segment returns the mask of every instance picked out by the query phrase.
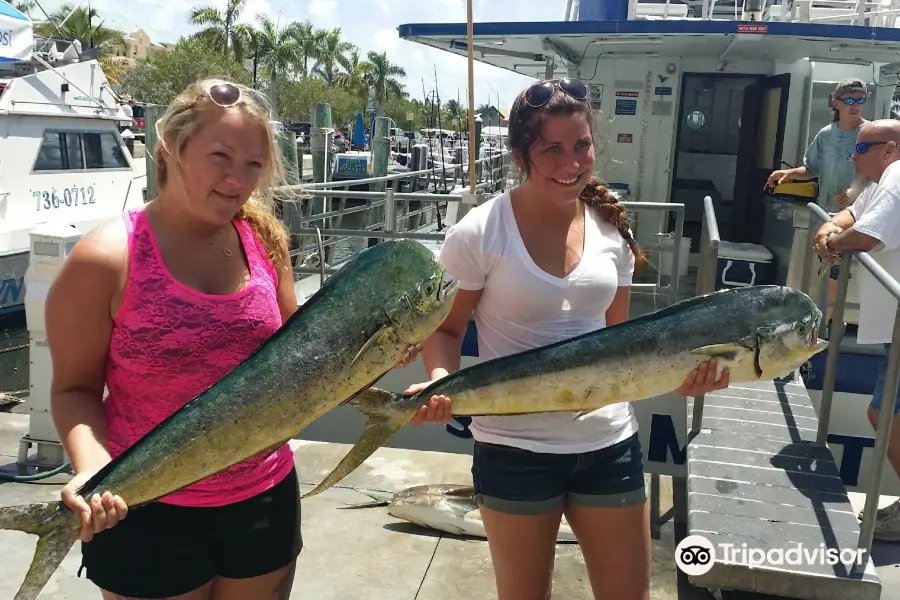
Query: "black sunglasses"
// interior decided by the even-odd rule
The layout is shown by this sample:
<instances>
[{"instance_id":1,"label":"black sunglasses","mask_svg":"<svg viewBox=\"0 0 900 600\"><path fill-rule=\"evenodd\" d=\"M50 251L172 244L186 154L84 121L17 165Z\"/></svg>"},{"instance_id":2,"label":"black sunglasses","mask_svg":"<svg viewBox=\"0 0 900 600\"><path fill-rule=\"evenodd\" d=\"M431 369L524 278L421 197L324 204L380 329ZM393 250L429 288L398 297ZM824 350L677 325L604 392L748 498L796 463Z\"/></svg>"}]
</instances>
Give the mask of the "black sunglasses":
<instances>
[{"instance_id":1,"label":"black sunglasses","mask_svg":"<svg viewBox=\"0 0 900 600\"><path fill-rule=\"evenodd\" d=\"M548 103L552 97L557 87L569 96L578 101L584 101L587 97L587 89L585 84L579 80L570 78L565 78L561 80L552 80L539 82L534 84L527 89L524 98L526 104L533 108L538 108Z\"/></svg>"}]
</instances>

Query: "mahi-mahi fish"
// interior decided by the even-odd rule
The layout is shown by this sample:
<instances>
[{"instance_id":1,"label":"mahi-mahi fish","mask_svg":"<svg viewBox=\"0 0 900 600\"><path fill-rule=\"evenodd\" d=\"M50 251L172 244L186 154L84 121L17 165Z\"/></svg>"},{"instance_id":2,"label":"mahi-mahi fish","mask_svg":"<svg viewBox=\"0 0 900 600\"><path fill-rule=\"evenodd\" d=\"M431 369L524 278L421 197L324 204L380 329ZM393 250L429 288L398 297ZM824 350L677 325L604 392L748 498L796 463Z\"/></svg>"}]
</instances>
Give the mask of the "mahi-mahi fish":
<instances>
[{"instance_id":1,"label":"mahi-mahi fish","mask_svg":"<svg viewBox=\"0 0 900 600\"><path fill-rule=\"evenodd\" d=\"M337 271L281 328L233 370L166 419L93 476L77 493L85 498L108 491L121 497L132 511L251 457L274 451L322 415L378 380L398 363L408 345L420 343L438 328L449 312L458 285L446 275L433 252L417 241L399 240L380 243L363 251ZM77 538L81 527L79 516L59 501L0 508L0 529L14 529L39 536L36 552L15 600L35 600Z\"/></svg>"},{"instance_id":2,"label":"mahi-mahi fish","mask_svg":"<svg viewBox=\"0 0 900 600\"><path fill-rule=\"evenodd\" d=\"M349 403L368 417L362 436L348 454L320 484L303 497L319 494L351 473L413 417L419 407L435 394L450 397L453 416L506 415L563 411L575 413L573 418L611 404L654 397L677 390L692 370L711 358L718 362L717 378L727 367L730 384L779 378L791 374L828 345L817 336L823 314L807 294L792 288L772 285L727 289L677 302L661 310L560 342L475 364L438 380L416 394L404 395L371 387L354 397Z\"/></svg>"},{"instance_id":3,"label":"mahi-mahi fish","mask_svg":"<svg viewBox=\"0 0 900 600\"><path fill-rule=\"evenodd\" d=\"M392 494L383 494L360 490L356 490L370 497L376 502L350 507L361 508L376 506L386 506L389 515L425 528L460 536L486 539L486 533L480 511L474 497L474 487L465 485L443 484L427 484L408 488ZM557 536L557 542L566 543L578 542L563 514Z\"/></svg>"}]
</instances>

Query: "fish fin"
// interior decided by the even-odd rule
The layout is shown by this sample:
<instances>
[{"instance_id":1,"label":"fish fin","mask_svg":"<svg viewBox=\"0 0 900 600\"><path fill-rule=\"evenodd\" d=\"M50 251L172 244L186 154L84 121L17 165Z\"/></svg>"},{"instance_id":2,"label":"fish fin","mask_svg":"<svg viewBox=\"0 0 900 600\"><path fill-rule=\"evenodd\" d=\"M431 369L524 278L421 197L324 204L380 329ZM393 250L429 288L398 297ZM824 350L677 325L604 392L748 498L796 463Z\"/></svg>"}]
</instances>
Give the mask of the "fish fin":
<instances>
[{"instance_id":1,"label":"fish fin","mask_svg":"<svg viewBox=\"0 0 900 600\"><path fill-rule=\"evenodd\" d=\"M751 351L751 349L739 344L716 344L705 346L692 350L691 353L696 354L700 354L708 356L712 358L730 360L734 360L740 355Z\"/></svg>"},{"instance_id":2,"label":"fish fin","mask_svg":"<svg viewBox=\"0 0 900 600\"><path fill-rule=\"evenodd\" d=\"M360 349L350 364L348 368L352 367L361 356L370 348L378 344L386 333L390 328L390 325L384 325L377 330L365 343Z\"/></svg>"},{"instance_id":3,"label":"fish fin","mask_svg":"<svg viewBox=\"0 0 900 600\"><path fill-rule=\"evenodd\" d=\"M415 396L406 396L372 387L357 395L350 403L368 418L362 435L350 451L341 461L323 480L320 484L302 497L304 499L318 494L339 482L358 467L382 445L414 417L417 405L409 400Z\"/></svg>"},{"instance_id":4,"label":"fish fin","mask_svg":"<svg viewBox=\"0 0 900 600\"><path fill-rule=\"evenodd\" d=\"M342 510L353 509L357 509L388 506L390 504L390 500L383 500L379 501L377 500L375 501L361 504L357 504L353 505L348 504L344 507L339 508Z\"/></svg>"},{"instance_id":5,"label":"fish fin","mask_svg":"<svg viewBox=\"0 0 900 600\"><path fill-rule=\"evenodd\" d=\"M35 600L41 592L77 540L81 527L80 519L60 501L0 508L0 529L15 530L39 536L34 555L24 580L13 600Z\"/></svg>"}]
</instances>

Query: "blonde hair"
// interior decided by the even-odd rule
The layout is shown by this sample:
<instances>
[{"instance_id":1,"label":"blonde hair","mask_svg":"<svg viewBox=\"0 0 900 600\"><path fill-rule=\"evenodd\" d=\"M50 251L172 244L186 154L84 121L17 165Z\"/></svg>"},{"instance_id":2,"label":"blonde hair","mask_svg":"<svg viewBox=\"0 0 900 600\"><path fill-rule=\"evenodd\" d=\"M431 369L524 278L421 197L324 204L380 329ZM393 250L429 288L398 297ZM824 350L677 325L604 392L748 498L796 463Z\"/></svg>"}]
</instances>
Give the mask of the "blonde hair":
<instances>
[{"instance_id":1,"label":"blonde hair","mask_svg":"<svg viewBox=\"0 0 900 600\"><path fill-rule=\"evenodd\" d=\"M265 98L253 89L225 79L209 78L191 84L173 100L162 117L156 123L158 141L155 153L155 179L158 192L163 190L168 180L168 168L165 160L166 154L176 163L180 164L181 153L189 140L201 130L209 111L220 109L207 95L207 90L216 85L226 83L236 86L242 93L241 100L233 106L256 121L264 132L265 148L263 168L256 188L241 208L237 216L249 223L276 267L284 266L284 249L287 245L288 234L284 226L274 213L274 202L273 187L283 185L286 180L286 172L280 150L269 124L269 105Z\"/></svg>"}]
</instances>

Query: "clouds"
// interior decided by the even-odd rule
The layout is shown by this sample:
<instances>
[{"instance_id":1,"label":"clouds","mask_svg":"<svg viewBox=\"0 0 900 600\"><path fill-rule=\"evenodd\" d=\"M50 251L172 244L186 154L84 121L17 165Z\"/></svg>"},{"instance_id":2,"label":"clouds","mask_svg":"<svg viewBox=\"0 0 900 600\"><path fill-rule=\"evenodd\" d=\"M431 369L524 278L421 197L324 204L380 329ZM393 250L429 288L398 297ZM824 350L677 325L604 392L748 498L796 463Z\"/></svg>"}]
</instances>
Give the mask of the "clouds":
<instances>
[{"instance_id":1,"label":"clouds","mask_svg":"<svg viewBox=\"0 0 900 600\"><path fill-rule=\"evenodd\" d=\"M359 47L362 59L369 51L386 52L390 60L407 70L406 86L413 98L422 98L423 78L426 94L435 89L435 70L437 71L438 91L442 100L459 97L465 105L467 97L467 62L465 56L458 56L399 38L397 26L406 23L445 22L466 22L466 0L299 0L246 0L241 21L255 23L257 13L265 13L274 21L307 20L323 30L340 26L344 38ZM154 41L171 42L196 30L187 23L191 8L212 5L224 11L226 0L93 0L92 7L100 11L107 25L130 33L141 26ZM563 19L564 4L545 0L515 0L515 10L510 10L511 2L473 0L473 12L475 21L550 21ZM487 103L497 104L497 94L502 106L508 107L517 93L532 79L475 61L475 105ZM48 12L58 8L64 0L47 0L41 3Z\"/></svg>"}]
</instances>

